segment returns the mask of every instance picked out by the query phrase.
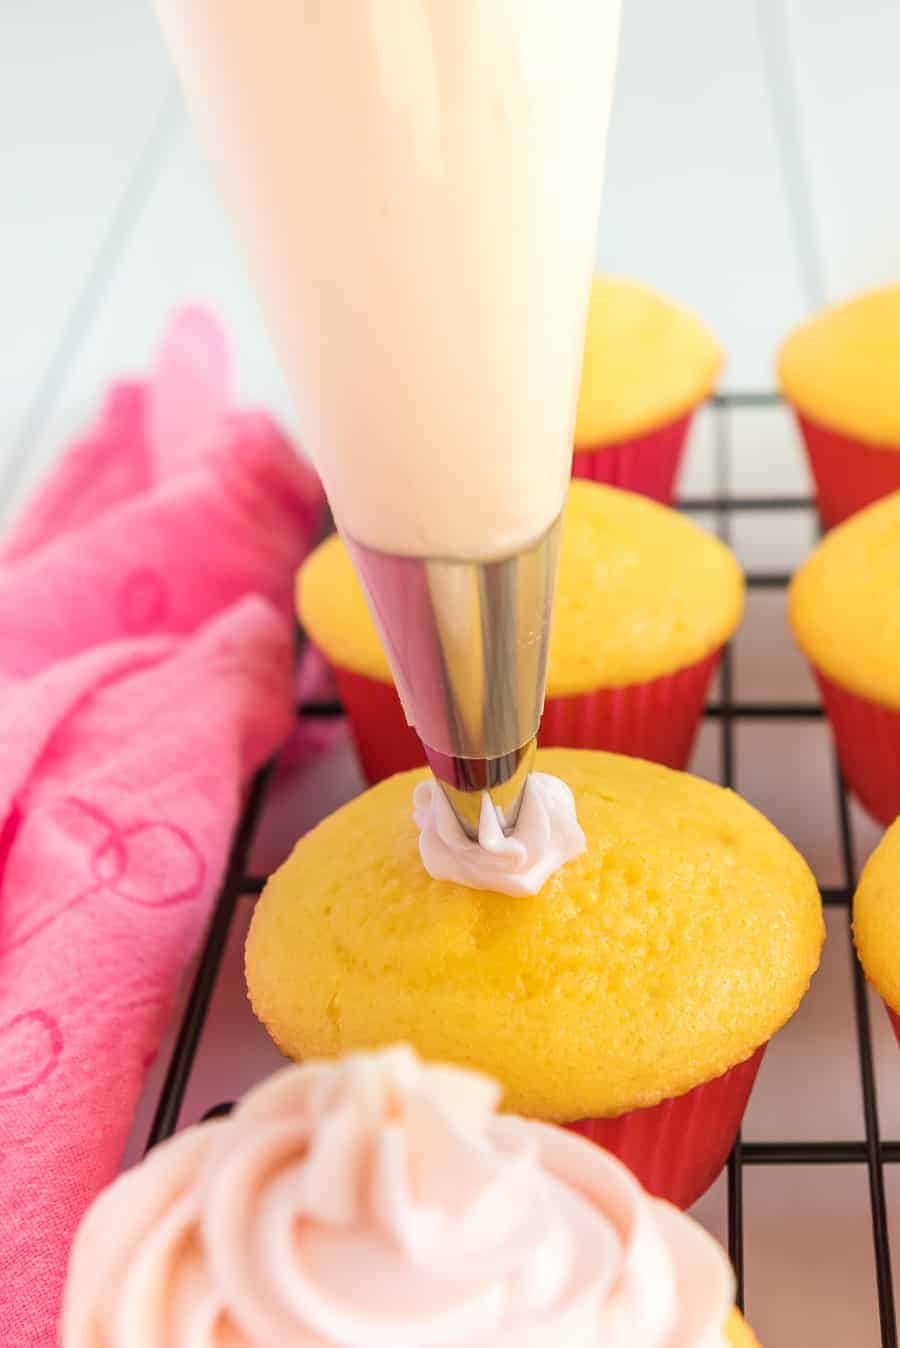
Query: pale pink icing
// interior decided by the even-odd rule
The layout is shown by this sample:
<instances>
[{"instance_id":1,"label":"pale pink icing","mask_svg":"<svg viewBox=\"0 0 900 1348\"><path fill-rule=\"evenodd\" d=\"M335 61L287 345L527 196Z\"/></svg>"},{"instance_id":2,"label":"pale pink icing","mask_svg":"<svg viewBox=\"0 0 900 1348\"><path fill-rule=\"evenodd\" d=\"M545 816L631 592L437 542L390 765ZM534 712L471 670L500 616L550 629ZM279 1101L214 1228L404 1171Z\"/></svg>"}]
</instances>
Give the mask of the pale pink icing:
<instances>
[{"instance_id":1,"label":"pale pink icing","mask_svg":"<svg viewBox=\"0 0 900 1348\"><path fill-rule=\"evenodd\" d=\"M419 848L424 867L433 878L518 897L537 894L549 877L586 850L586 839L577 819L574 795L568 785L548 773L532 772L526 780L520 812L511 835L504 835L487 792L482 794L478 841L468 839L443 792L432 779L418 783L413 792L413 818L419 830Z\"/></svg>"},{"instance_id":2,"label":"pale pink icing","mask_svg":"<svg viewBox=\"0 0 900 1348\"><path fill-rule=\"evenodd\" d=\"M287 1068L250 1093L229 1119L191 1128L162 1146L100 1196L83 1223L72 1254L62 1326L64 1348L555 1348L720 1348L733 1290L730 1270L720 1248L690 1219L646 1195L619 1163L589 1142L553 1127L495 1114L499 1093L492 1082L461 1069L423 1066L409 1050L400 1048L334 1063Z\"/></svg>"}]
</instances>

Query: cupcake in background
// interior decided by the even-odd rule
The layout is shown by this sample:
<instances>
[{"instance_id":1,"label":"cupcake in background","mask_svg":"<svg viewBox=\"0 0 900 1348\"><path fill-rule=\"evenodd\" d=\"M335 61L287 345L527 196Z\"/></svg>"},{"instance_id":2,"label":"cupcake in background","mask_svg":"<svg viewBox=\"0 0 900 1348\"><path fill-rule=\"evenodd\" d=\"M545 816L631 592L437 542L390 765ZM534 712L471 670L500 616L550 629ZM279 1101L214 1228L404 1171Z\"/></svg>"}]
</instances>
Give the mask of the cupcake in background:
<instances>
[{"instance_id":1,"label":"cupcake in background","mask_svg":"<svg viewBox=\"0 0 900 1348\"><path fill-rule=\"evenodd\" d=\"M790 334L780 349L777 368L781 392L795 412L815 483L821 520L828 529L878 499L900 488L900 283L871 292L825 311Z\"/></svg>"},{"instance_id":2,"label":"cupcake in background","mask_svg":"<svg viewBox=\"0 0 900 1348\"><path fill-rule=\"evenodd\" d=\"M797 572L790 588L789 615L794 637L810 663L818 682L847 784L867 810L883 824L890 824L900 812L900 605L897 598L900 573L900 491L854 515L828 535Z\"/></svg>"},{"instance_id":3,"label":"cupcake in background","mask_svg":"<svg viewBox=\"0 0 900 1348\"><path fill-rule=\"evenodd\" d=\"M466 861L468 848L491 870L492 889L432 877L423 865L413 806L420 812L430 780L425 772L395 776L347 804L299 841L290 857L270 879L256 907L246 945L247 982L253 1009L284 1053L299 1060L407 1041L427 1057L482 1071L502 1081L509 1110L543 1121L565 1124L616 1153L651 1193L688 1208L717 1177L733 1145L767 1040L795 1013L817 966L824 933L820 896L806 863L774 827L737 795L702 780L633 758L580 750L539 750L535 768L559 778L571 791L586 847L542 883L535 871L545 844L491 857L461 835L449 860ZM421 853L443 861L454 842L424 821ZM522 838L542 836L530 823Z\"/></svg>"},{"instance_id":4,"label":"cupcake in background","mask_svg":"<svg viewBox=\"0 0 900 1348\"><path fill-rule=\"evenodd\" d=\"M743 577L735 558L722 543L677 513L634 494L587 482L574 482L566 504L548 667L547 696L539 736L541 745L608 749L682 768L689 760L710 683L723 646L741 621L744 593ZM371 783L425 762L421 744L406 719L358 579L343 543L335 535L312 554L299 573L297 586L299 618L312 640L331 662L353 730L364 772Z\"/></svg>"},{"instance_id":5,"label":"cupcake in background","mask_svg":"<svg viewBox=\"0 0 900 1348\"><path fill-rule=\"evenodd\" d=\"M887 831L865 866L856 891L853 908L853 926L856 949L867 978L884 1002L897 1038L900 1043L900 819Z\"/></svg>"},{"instance_id":6,"label":"cupcake in background","mask_svg":"<svg viewBox=\"0 0 900 1348\"><path fill-rule=\"evenodd\" d=\"M561 1130L495 1113L500 1091L489 1079L450 1067L422 1065L406 1048L285 1070L250 1092L229 1118L199 1125L164 1143L103 1193L85 1218L73 1248L62 1323L61 1348L170 1348L194 1342L230 1348L262 1348L301 1343L318 1348L612 1348L751 1348L753 1336L733 1306L734 1278L723 1251L695 1222L645 1194L622 1166L600 1150Z\"/></svg>"},{"instance_id":7,"label":"cupcake in background","mask_svg":"<svg viewBox=\"0 0 900 1348\"><path fill-rule=\"evenodd\" d=\"M592 285L575 434L573 475L635 491L670 505L693 414L713 391L723 364L723 352L710 330L696 315L634 281L598 275Z\"/></svg>"}]
</instances>

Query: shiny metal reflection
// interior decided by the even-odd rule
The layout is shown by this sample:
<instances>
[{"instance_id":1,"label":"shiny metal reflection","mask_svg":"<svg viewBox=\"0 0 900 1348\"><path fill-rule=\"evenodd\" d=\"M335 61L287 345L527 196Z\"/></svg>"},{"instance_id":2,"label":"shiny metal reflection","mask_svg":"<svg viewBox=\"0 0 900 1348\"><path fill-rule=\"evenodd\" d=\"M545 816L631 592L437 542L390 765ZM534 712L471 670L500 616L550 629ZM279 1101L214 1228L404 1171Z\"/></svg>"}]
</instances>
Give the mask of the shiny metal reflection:
<instances>
[{"instance_id":1,"label":"shiny metal reflection","mask_svg":"<svg viewBox=\"0 0 900 1348\"><path fill-rule=\"evenodd\" d=\"M544 703L549 635L562 525L559 517L533 545L513 555L490 562L419 558L383 553L346 539L367 594L408 720L421 738L429 763L468 836L477 837L483 791L487 791L506 833L514 827L525 783L533 760L535 739Z\"/></svg>"}]
</instances>

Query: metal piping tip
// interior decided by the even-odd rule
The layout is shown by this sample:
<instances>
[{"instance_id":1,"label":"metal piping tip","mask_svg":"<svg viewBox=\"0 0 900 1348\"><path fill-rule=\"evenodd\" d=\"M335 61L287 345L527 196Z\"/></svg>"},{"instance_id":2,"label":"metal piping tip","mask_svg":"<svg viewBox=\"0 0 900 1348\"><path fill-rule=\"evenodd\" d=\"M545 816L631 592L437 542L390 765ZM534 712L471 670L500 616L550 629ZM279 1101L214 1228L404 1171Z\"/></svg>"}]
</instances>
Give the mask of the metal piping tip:
<instances>
[{"instance_id":1,"label":"metal piping tip","mask_svg":"<svg viewBox=\"0 0 900 1348\"><path fill-rule=\"evenodd\" d=\"M479 759L451 757L424 745L429 765L466 835L473 841L478 841L485 792L494 808L500 828L507 835L515 828L527 779L532 769L537 741L533 738L524 745L508 755Z\"/></svg>"},{"instance_id":2,"label":"metal piping tip","mask_svg":"<svg viewBox=\"0 0 900 1348\"><path fill-rule=\"evenodd\" d=\"M491 561L416 557L381 552L347 538L347 544L365 588L409 723L415 727L433 772L467 836L477 841L484 793L488 794L505 834L515 827L525 783L532 767L545 690L548 643L561 531L561 517L557 517L543 535L518 553Z\"/></svg>"}]
</instances>

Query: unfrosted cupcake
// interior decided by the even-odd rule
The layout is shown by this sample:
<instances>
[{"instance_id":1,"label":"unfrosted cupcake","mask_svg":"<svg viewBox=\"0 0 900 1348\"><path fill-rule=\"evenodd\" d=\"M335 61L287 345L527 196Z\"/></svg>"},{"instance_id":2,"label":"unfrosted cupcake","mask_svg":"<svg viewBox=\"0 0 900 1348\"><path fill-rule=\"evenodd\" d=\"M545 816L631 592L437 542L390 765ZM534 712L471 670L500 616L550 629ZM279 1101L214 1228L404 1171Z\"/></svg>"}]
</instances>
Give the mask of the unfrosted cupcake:
<instances>
[{"instance_id":1,"label":"unfrosted cupcake","mask_svg":"<svg viewBox=\"0 0 900 1348\"><path fill-rule=\"evenodd\" d=\"M796 641L812 665L830 721L844 775L862 804L883 824L891 823L900 811L900 605L896 596L900 574L900 491L853 516L827 536L795 575L790 592L790 620Z\"/></svg>"},{"instance_id":2,"label":"unfrosted cupcake","mask_svg":"<svg viewBox=\"0 0 900 1348\"><path fill-rule=\"evenodd\" d=\"M865 866L854 899L853 918L854 938L858 954L867 977L883 1000L900 1043L900 819L887 832Z\"/></svg>"},{"instance_id":3,"label":"unfrosted cupcake","mask_svg":"<svg viewBox=\"0 0 900 1348\"><path fill-rule=\"evenodd\" d=\"M722 350L709 328L695 315L639 283L598 274L592 286L575 435L573 475L637 491L669 505L693 415L713 390L723 364Z\"/></svg>"},{"instance_id":4,"label":"unfrosted cupcake","mask_svg":"<svg viewBox=\"0 0 900 1348\"><path fill-rule=\"evenodd\" d=\"M614 1158L560 1130L496 1113L499 1091L489 1079L452 1068L423 1066L410 1051L398 1048L380 1054L284 1070L248 1094L229 1119L199 1125L162 1144L103 1193L83 1221L72 1254L62 1323L61 1348L283 1348L299 1344L312 1348L490 1348L749 1348L755 1341L733 1306L734 1278L721 1248L692 1220L646 1195Z\"/></svg>"},{"instance_id":5,"label":"unfrosted cupcake","mask_svg":"<svg viewBox=\"0 0 900 1348\"><path fill-rule=\"evenodd\" d=\"M299 1059L407 1041L424 1055L486 1072L503 1082L507 1108L530 1117L571 1125L621 1156L651 1192L687 1207L718 1175L735 1138L766 1042L795 1012L818 962L824 929L819 895L807 865L775 828L736 795L701 780L635 759L583 750L541 750L536 765L571 787L587 847L532 894L516 896L431 878L423 866L412 812L414 787L428 778L422 771L394 777L349 803L304 837L267 885L255 911L245 950L252 1007L286 1055Z\"/></svg>"},{"instance_id":6,"label":"unfrosted cupcake","mask_svg":"<svg viewBox=\"0 0 900 1348\"><path fill-rule=\"evenodd\" d=\"M736 629L743 610L744 580L736 560L724 545L679 514L631 493L587 482L571 485L565 510L558 581L550 645L546 702L539 737L543 745L609 749L683 768L688 762L709 686L723 646ZM425 762L421 744L407 722L359 583L343 543L335 535L311 555L297 577L300 622L333 665L366 775L370 783Z\"/></svg>"},{"instance_id":7,"label":"unfrosted cupcake","mask_svg":"<svg viewBox=\"0 0 900 1348\"><path fill-rule=\"evenodd\" d=\"M795 411L816 485L820 514L828 528L880 498L900 488L900 284L876 290L827 310L796 330L783 344L778 359L778 375L782 392Z\"/></svg>"}]
</instances>

